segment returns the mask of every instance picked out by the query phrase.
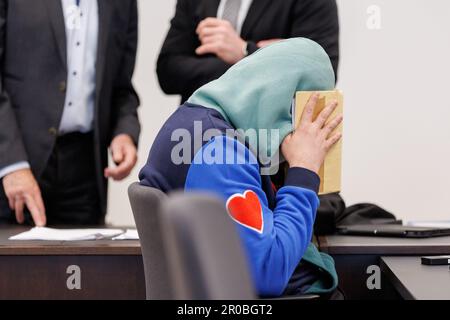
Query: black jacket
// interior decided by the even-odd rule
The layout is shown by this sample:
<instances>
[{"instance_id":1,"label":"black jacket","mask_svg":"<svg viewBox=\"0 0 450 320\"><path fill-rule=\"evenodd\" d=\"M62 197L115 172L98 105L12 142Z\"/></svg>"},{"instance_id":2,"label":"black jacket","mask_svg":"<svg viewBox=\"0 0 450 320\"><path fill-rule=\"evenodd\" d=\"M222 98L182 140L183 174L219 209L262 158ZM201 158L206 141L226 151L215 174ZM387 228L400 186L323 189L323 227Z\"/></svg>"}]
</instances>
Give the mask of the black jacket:
<instances>
[{"instance_id":1,"label":"black jacket","mask_svg":"<svg viewBox=\"0 0 450 320\"><path fill-rule=\"evenodd\" d=\"M175 15L171 22L171 26L160 53L157 65L157 73L161 87L166 94L180 94L184 103L196 89L207 83L220 77L230 66L215 56L211 55L199 57L195 53L195 49L201 44L195 31L199 22L205 18L216 16L220 0L178 0ZM262 40L277 38L306 37L318 42L327 52L331 59L336 75L339 61L339 26L336 0L254 0L242 28L241 36L244 40L249 41L249 54L257 50L256 43Z\"/></svg>"},{"instance_id":2,"label":"black jacket","mask_svg":"<svg viewBox=\"0 0 450 320\"><path fill-rule=\"evenodd\" d=\"M64 107L67 75L65 26L61 0L0 0L0 55L1 63L0 102L0 168L22 161L28 161L38 181L45 168L55 142ZM131 81L135 63L138 32L137 4L135 0L98 0L99 12L99 39L97 63L96 98L94 124L98 184L103 203L103 210L106 210L106 181L103 177L103 170L107 165L107 149L113 137L121 133L129 134L137 144L140 131L137 110L139 99L133 88Z\"/></svg>"}]
</instances>

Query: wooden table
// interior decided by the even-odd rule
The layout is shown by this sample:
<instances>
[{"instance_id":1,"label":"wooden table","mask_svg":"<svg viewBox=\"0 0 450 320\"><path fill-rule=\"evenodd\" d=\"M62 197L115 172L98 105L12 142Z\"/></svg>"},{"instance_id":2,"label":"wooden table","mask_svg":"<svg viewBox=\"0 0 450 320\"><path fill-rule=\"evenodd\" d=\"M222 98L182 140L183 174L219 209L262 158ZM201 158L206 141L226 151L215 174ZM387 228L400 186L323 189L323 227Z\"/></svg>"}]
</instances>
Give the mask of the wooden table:
<instances>
[{"instance_id":1,"label":"wooden table","mask_svg":"<svg viewBox=\"0 0 450 320\"><path fill-rule=\"evenodd\" d=\"M17 226L0 226L0 299L145 299L145 284L142 259L139 241L116 241L108 240L71 242L25 241L9 241L8 237L30 229ZM68 288L67 282L74 271L69 266L74 266L80 270L80 289Z\"/></svg>"},{"instance_id":2,"label":"wooden table","mask_svg":"<svg viewBox=\"0 0 450 320\"><path fill-rule=\"evenodd\" d=\"M384 272L381 275L381 280L382 286L380 290L376 289L369 289L367 285L367 280L373 272L370 267L375 266L381 269L381 257L386 256L411 256L434 255L446 255L450 254L450 237L441 237L422 239L390 238L333 235L331 236L323 236L318 238L319 246L322 251L331 255L335 261L341 287L345 293L347 299L402 299L401 295Z\"/></svg>"},{"instance_id":3,"label":"wooden table","mask_svg":"<svg viewBox=\"0 0 450 320\"><path fill-rule=\"evenodd\" d=\"M450 300L450 273L449 266L434 266L422 265L420 257L381 257L381 268L383 272L405 300Z\"/></svg>"}]
</instances>

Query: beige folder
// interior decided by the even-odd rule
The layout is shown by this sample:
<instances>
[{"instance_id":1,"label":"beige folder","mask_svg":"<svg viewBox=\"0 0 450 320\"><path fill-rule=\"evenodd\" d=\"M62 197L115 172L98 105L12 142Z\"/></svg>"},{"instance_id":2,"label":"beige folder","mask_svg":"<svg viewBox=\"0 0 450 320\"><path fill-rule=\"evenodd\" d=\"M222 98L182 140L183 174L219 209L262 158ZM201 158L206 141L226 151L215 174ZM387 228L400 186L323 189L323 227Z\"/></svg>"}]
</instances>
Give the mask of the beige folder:
<instances>
[{"instance_id":1,"label":"beige folder","mask_svg":"<svg viewBox=\"0 0 450 320\"><path fill-rule=\"evenodd\" d=\"M341 191L342 163L342 138L329 152L319 173L321 180L319 194L327 194ZM343 96L341 92L336 90L337 91L325 91L319 92L320 96L318 104L315 111L314 120L326 105L334 101L338 101L338 106L332 115L330 116L329 121L339 114L343 114ZM303 91L296 94L294 111L295 127L298 126L304 109L313 92L309 92ZM343 132L343 126L341 125L332 133Z\"/></svg>"}]
</instances>

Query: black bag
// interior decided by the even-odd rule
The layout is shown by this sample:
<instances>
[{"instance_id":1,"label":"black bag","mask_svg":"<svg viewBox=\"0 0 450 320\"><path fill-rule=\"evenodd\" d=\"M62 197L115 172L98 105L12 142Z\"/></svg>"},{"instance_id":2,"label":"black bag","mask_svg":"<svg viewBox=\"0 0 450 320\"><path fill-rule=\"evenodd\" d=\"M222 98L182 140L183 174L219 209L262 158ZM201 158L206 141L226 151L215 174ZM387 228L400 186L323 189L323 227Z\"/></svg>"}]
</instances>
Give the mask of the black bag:
<instances>
[{"instance_id":1,"label":"black bag","mask_svg":"<svg viewBox=\"0 0 450 320\"><path fill-rule=\"evenodd\" d=\"M365 224L385 224L398 223L398 221L393 214L374 204L364 203L354 205L347 208L345 202L339 193L334 193L320 196L320 206L318 209L314 229L316 235L327 235L336 233L337 226Z\"/></svg>"}]
</instances>

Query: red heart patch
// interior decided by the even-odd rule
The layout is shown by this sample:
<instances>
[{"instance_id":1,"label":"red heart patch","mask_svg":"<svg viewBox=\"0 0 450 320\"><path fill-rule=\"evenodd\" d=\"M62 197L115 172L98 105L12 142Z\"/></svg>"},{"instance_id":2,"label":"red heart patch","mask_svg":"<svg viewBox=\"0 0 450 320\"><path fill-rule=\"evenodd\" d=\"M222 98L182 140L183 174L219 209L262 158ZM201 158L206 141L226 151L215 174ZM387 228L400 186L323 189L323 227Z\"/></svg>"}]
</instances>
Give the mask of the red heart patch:
<instances>
[{"instance_id":1,"label":"red heart patch","mask_svg":"<svg viewBox=\"0 0 450 320\"><path fill-rule=\"evenodd\" d=\"M242 194L236 194L230 197L227 201L226 206L229 214L233 220L242 225L257 232L262 234L264 226L262 208L258 197L255 192L249 190Z\"/></svg>"}]
</instances>

